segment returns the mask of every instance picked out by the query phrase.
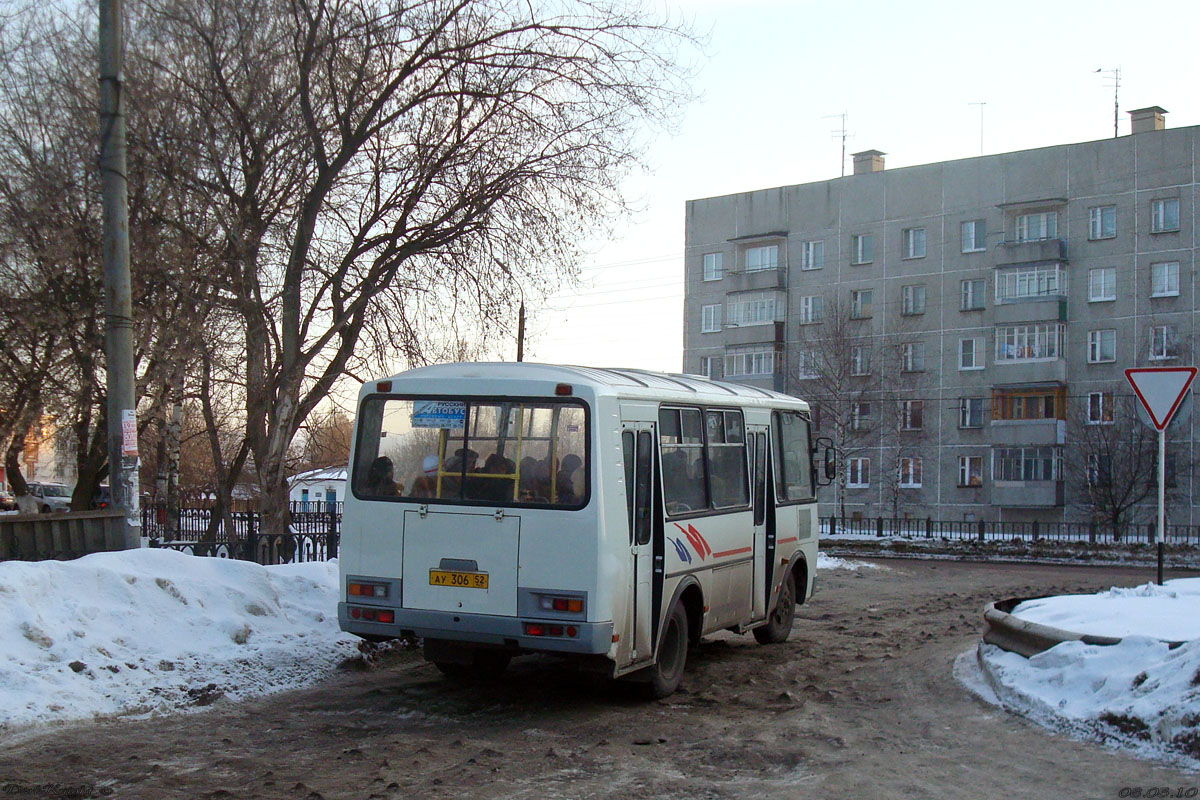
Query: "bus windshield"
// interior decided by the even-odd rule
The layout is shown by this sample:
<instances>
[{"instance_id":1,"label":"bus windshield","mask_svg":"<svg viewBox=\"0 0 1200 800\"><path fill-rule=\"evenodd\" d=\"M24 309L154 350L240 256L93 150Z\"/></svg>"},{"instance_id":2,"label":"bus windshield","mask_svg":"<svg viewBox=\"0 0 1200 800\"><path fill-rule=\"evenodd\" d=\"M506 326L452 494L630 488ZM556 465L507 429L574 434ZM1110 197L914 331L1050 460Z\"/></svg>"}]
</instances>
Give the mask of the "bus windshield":
<instances>
[{"instance_id":1,"label":"bus windshield","mask_svg":"<svg viewBox=\"0 0 1200 800\"><path fill-rule=\"evenodd\" d=\"M577 401L527 400L492 400L375 396L365 399L360 413L359 440L353 467L352 489L362 499L477 503L580 508L586 504L589 471L585 406Z\"/></svg>"}]
</instances>

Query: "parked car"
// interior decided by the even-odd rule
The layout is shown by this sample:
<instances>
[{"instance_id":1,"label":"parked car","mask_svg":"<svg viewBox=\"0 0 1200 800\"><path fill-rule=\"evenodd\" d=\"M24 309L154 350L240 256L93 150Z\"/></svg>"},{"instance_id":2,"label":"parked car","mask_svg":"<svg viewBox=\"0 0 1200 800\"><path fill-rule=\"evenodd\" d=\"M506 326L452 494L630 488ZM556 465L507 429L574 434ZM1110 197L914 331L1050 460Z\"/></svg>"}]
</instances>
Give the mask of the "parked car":
<instances>
[{"instance_id":1,"label":"parked car","mask_svg":"<svg viewBox=\"0 0 1200 800\"><path fill-rule=\"evenodd\" d=\"M14 510L16 507L15 499L12 493L6 490L0 490L0 511Z\"/></svg>"},{"instance_id":2,"label":"parked car","mask_svg":"<svg viewBox=\"0 0 1200 800\"><path fill-rule=\"evenodd\" d=\"M71 499L71 493L67 486L59 483L29 482L28 486L30 495L37 499L39 513L46 513L69 510Z\"/></svg>"}]
</instances>

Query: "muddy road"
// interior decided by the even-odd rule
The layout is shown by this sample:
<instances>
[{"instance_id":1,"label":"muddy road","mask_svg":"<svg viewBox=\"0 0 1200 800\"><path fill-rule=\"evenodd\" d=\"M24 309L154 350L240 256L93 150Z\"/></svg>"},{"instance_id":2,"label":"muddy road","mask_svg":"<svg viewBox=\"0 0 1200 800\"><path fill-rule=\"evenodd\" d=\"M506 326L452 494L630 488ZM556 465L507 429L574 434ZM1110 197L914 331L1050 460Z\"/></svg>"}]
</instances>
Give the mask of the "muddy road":
<instances>
[{"instance_id":1,"label":"muddy road","mask_svg":"<svg viewBox=\"0 0 1200 800\"><path fill-rule=\"evenodd\" d=\"M1147 582L1147 570L889 560L883 570L824 571L787 644L760 647L751 636L722 635L692 650L682 691L663 701L645 702L629 686L608 684L538 657L517 659L506 676L492 684L465 686L448 683L414 652L399 652L374 671L344 671L317 687L239 704L220 702L198 713L167 718L92 723L7 743L0 755L0 789L14 796L50 796L47 784L69 787L91 784L115 798L639 798L810 797L1117 798L1122 788L1200 786L1200 777L1044 731L978 701L952 677L952 661L978 641L983 603L1000 597L1082 591Z\"/></svg>"}]
</instances>

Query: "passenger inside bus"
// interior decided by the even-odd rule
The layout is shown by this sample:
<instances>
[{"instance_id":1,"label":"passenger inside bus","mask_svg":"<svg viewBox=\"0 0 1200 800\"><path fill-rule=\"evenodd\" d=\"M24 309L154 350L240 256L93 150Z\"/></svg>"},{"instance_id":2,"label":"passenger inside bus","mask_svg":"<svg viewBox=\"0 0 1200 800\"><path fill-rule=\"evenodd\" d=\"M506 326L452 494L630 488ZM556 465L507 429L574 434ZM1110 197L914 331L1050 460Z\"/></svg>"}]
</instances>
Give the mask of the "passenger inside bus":
<instances>
[{"instance_id":1,"label":"passenger inside bus","mask_svg":"<svg viewBox=\"0 0 1200 800\"><path fill-rule=\"evenodd\" d=\"M437 466L438 460L436 455L428 455L422 460L422 473L413 479L410 496L418 498L430 498L435 497L437 484Z\"/></svg>"},{"instance_id":2,"label":"passenger inside bus","mask_svg":"<svg viewBox=\"0 0 1200 800\"><path fill-rule=\"evenodd\" d=\"M403 492L403 487L394 481L394 468L392 460L385 456L379 456L372 463L368 471L365 487L367 493L377 496L395 496Z\"/></svg>"},{"instance_id":3,"label":"passenger inside bus","mask_svg":"<svg viewBox=\"0 0 1200 800\"><path fill-rule=\"evenodd\" d=\"M582 501L584 492L584 478L582 468L582 459L572 452L563 458L562 467L557 474L556 485L558 496L558 502L565 504L576 504Z\"/></svg>"}]
</instances>

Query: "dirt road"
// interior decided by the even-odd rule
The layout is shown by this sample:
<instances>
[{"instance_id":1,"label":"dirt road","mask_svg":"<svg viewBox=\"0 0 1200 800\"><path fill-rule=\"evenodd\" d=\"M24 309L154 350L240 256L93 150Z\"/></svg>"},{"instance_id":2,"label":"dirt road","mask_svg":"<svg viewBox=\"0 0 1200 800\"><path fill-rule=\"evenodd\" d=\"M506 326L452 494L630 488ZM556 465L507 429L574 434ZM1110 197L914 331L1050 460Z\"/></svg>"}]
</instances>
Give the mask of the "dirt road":
<instances>
[{"instance_id":1,"label":"dirt road","mask_svg":"<svg viewBox=\"0 0 1200 800\"><path fill-rule=\"evenodd\" d=\"M876 798L1117 798L1122 787L1200 787L1200 777L1044 731L979 702L951 676L952 661L978 641L982 604L998 597L1081 591L1146 582L1147 571L889 560L883 570L821 572L816 596L801 609L791 639L784 645L761 647L749 636L722 635L691 652L683 691L662 702L643 702L628 687L600 682L540 658L519 659L499 683L466 687L449 684L414 653L403 653L373 672L345 672L316 688L170 718L113 721L61 730L5 746L0 756L0 791L17 796L51 796L50 783L66 789L90 783L115 798L694 798L755 797Z\"/></svg>"}]
</instances>

